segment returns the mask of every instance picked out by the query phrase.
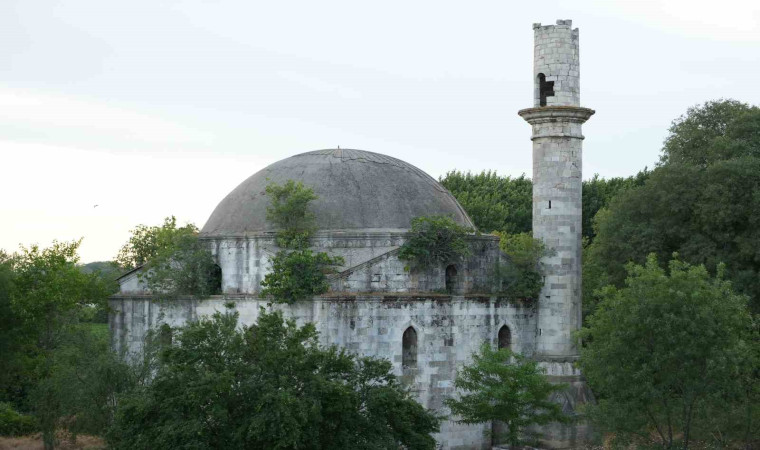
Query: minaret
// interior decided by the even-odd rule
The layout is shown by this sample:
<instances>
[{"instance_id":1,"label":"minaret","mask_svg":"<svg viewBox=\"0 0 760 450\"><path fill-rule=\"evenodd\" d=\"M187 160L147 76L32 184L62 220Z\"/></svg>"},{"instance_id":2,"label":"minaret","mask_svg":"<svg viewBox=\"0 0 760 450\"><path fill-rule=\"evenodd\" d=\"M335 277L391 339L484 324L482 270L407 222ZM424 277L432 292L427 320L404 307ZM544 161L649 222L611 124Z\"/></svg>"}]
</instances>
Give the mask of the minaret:
<instances>
[{"instance_id":1,"label":"minaret","mask_svg":"<svg viewBox=\"0 0 760 450\"><path fill-rule=\"evenodd\" d=\"M544 362L570 363L578 354L576 341L571 334L581 326L581 251L582 199L582 125L595 111L580 106L579 69L579 29L572 29L572 20L558 20L556 25L534 24L534 107L522 110L517 113L532 125L533 159L533 235L544 242L551 255L543 258L545 281L538 302L538 322L536 356ZM552 365L566 375L566 369ZM552 367L547 367L551 376Z\"/></svg>"}]
</instances>

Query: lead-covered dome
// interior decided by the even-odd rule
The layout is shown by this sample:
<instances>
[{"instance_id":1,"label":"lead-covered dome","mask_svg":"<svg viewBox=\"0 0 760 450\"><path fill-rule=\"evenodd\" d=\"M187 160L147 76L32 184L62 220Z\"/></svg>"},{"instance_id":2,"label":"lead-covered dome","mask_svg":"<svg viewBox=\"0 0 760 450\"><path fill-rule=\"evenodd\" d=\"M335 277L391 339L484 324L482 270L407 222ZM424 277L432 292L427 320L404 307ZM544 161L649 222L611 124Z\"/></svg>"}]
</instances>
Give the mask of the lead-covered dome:
<instances>
[{"instance_id":1,"label":"lead-covered dome","mask_svg":"<svg viewBox=\"0 0 760 450\"><path fill-rule=\"evenodd\" d=\"M315 215L317 229L324 230L405 230L410 228L411 219L418 216L441 215L449 216L459 224L474 228L472 222L454 197L434 179L421 170L403 161L382 154L350 149L330 149L309 152L293 156L270 165L245 180L222 200L211 215L200 233L205 236L241 236L276 230L275 226L266 220L266 209L269 202L264 188L272 182L282 184L291 179L312 188L319 198L309 205Z\"/></svg>"}]
</instances>

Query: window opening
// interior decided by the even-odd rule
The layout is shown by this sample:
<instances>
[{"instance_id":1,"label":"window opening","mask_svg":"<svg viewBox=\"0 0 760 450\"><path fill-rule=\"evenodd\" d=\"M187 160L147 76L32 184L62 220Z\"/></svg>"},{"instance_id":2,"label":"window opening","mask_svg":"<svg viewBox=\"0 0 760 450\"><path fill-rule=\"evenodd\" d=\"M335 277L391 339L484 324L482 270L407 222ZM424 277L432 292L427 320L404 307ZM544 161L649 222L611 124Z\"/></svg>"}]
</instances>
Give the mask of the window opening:
<instances>
[{"instance_id":1,"label":"window opening","mask_svg":"<svg viewBox=\"0 0 760 450\"><path fill-rule=\"evenodd\" d=\"M416 368L417 364L417 333L413 327L409 327L403 334L402 341L402 369Z\"/></svg>"}]
</instances>

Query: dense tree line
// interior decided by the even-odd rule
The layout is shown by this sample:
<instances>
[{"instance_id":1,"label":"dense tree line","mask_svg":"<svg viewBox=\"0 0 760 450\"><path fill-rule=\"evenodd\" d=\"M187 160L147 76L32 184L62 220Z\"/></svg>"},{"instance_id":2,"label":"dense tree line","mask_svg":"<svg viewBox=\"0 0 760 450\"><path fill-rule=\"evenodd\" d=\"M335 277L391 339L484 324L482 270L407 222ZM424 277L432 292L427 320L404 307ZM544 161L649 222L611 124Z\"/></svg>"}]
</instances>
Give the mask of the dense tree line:
<instances>
[{"instance_id":1,"label":"dense tree line","mask_svg":"<svg viewBox=\"0 0 760 450\"><path fill-rule=\"evenodd\" d=\"M515 178L508 176L499 176L493 171L484 171L479 174L465 173L455 170L449 172L439 180L458 200L473 221L479 231L487 233L498 232L509 234L529 233L532 228L532 181L524 176ZM595 235L592 220L598 211L606 206L620 192L643 185L650 173L646 168L633 176L604 179L596 175L591 179L583 182L583 236L591 240Z\"/></svg>"}]
</instances>

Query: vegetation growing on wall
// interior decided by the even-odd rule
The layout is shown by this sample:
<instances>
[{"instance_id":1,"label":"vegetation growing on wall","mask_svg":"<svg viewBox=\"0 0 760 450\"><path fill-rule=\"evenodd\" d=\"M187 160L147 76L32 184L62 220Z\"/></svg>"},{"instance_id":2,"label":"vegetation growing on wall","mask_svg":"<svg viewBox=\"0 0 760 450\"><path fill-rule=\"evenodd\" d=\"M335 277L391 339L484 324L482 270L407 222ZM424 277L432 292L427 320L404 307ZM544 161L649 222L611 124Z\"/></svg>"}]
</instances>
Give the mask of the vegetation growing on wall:
<instances>
[{"instance_id":1,"label":"vegetation growing on wall","mask_svg":"<svg viewBox=\"0 0 760 450\"><path fill-rule=\"evenodd\" d=\"M308 247L309 239L314 230L314 214L308 208L310 202L318 198L311 187L304 186L302 182L296 182L289 179L283 186L276 183L270 183L264 191L269 195L270 203L267 209L267 219L276 225L279 229L277 236L277 245L283 248L302 249Z\"/></svg>"},{"instance_id":2,"label":"vegetation growing on wall","mask_svg":"<svg viewBox=\"0 0 760 450\"><path fill-rule=\"evenodd\" d=\"M406 241L399 250L399 259L408 261L411 268L427 268L446 263L460 260L465 257L470 255L471 250L466 239L467 234L473 232L469 228L459 225L451 217L441 216L423 216L414 218L411 224L411 228Z\"/></svg>"},{"instance_id":3,"label":"vegetation growing on wall","mask_svg":"<svg viewBox=\"0 0 760 450\"><path fill-rule=\"evenodd\" d=\"M537 299L544 283L541 262L541 258L549 254L543 242L532 237L531 233L508 234L504 233L495 233L500 239L499 245L502 252L509 256L509 264L498 264L494 269L494 273L501 290L505 294L513 298L528 299Z\"/></svg>"},{"instance_id":4,"label":"vegetation growing on wall","mask_svg":"<svg viewBox=\"0 0 760 450\"><path fill-rule=\"evenodd\" d=\"M507 428L506 441L514 448L518 448L523 443L524 433L532 424L540 425L552 422L567 422L568 418L564 415L560 404L551 400L550 396L555 392L563 390L566 386L559 384L553 384L548 381L538 363L504 348L495 351L487 341L481 347L480 351L473 355L473 362L459 369L455 381L455 386L460 392L459 398L451 398L446 401L452 412L461 417L459 423L474 424L495 421L503 422Z\"/></svg>"},{"instance_id":5,"label":"vegetation growing on wall","mask_svg":"<svg viewBox=\"0 0 760 450\"><path fill-rule=\"evenodd\" d=\"M261 292L261 296L271 296L276 303L290 303L327 292L330 287L325 275L335 266L343 262L342 257L332 257L323 252L314 253L310 250L306 250L280 251L270 259L271 270L265 277L261 284L263 288Z\"/></svg>"},{"instance_id":6,"label":"vegetation growing on wall","mask_svg":"<svg viewBox=\"0 0 760 450\"><path fill-rule=\"evenodd\" d=\"M128 242L123 246L114 261L125 269L143 266L139 276L146 281L147 287L154 292L166 298L171 298L183 295L190 295L202 298L221 293L221 269L217 266L213 256L206 246L198 237L198 228L192 223L178 228L175 216L164 218L164 223L160 226L139 225L133 230Z\"/></svg>"},{"instance_id":7,"label":"vegetation growing on wall","mask_svg":"<svg viewBox=\"0 0 760 450\"><path fill-rule=\"evenodd\" d=\"M308 208L310 202L318 198L311 188L289 179L283 186L271 182L265 189L270 196L270 204L267 208L267 218L279 227L276 239L277 243L282 249L270 258L271 270L261 282L263 296L269 296L277 303L290 303L327 292L329 285L326 276L336 266L344 262L341 256L332 257L323 251L315 253L307 249L310 238L314 230L314 215Z\"/></svg>"}]
</instances>

